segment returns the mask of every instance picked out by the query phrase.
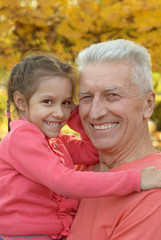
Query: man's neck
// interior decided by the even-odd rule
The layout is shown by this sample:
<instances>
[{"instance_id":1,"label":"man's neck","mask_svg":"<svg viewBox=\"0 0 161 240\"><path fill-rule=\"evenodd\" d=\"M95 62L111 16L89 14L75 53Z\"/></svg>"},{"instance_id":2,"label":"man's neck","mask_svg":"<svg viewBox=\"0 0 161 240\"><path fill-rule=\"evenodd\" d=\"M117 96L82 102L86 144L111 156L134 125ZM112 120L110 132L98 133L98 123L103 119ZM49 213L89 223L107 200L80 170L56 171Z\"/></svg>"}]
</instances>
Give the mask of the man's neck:
<instances>
[{"instance_id":1,"label":"man's neck","mask_svg":"<svg viewBox=\"0 0 161 240\"><path fill-rule=\"evenodd\" d=\"M124 146L121 148L113 149L109 149L102 151L101 150L99 151L100 169L101 171L101 167L105 171L106 168L109 169L113 168L125 163L135 161L148 155L156 152L156 150L153 146L149 137L148 136L145 140L141 139L130 145Z\"/></svg>"}]
</instances>

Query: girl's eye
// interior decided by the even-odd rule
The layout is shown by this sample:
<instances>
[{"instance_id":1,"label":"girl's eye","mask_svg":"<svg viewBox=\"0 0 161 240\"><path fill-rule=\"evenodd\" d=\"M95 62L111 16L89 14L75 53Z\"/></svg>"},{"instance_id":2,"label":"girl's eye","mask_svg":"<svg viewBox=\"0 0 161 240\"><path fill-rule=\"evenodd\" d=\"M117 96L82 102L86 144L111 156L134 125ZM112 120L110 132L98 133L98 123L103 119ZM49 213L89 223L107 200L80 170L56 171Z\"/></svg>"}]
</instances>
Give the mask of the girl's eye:
<instances>
[{"instance_id":1,"label":"girl's eye","mask_svg":"<svg viewBox=\"0 0 161 240\"><path fill-rule=\"evenodd\" d=\"M68 101L63 101L63 103L61 104L68 106L69 106L73 103L72 102Z\"/></svg>"},{"instance_id":2,"label":"girl's eye","mask_svg":"<svg viewBox=\"0 0 161 240\"><path fill-rule=\"evenodd\" d=\"M43 101L43 102L47 104L51 104L53 102L51 100L47 99Z\"/></svg>"}]
</instances>

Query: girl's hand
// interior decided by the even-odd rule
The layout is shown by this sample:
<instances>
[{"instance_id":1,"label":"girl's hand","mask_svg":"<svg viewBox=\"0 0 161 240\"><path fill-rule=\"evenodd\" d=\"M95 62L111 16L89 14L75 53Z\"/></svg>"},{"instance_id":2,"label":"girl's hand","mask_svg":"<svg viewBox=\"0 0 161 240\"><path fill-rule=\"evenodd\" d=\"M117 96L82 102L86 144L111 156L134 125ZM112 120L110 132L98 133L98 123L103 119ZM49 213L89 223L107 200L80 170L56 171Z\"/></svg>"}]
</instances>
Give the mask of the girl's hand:
<instances>
[{"instance_id":1,"label":"girl's hand","mask_svg":"<svg viewBox=\"0 0 161 240\"><path fill-rule=\"evenodd\" d=\"M157 188L161 188L161 169L158 169L154 166L150 166L152 167L143 168L145 169L141 170L141 189L143 190L147 190Z\"/></svg>"}]
</instances>

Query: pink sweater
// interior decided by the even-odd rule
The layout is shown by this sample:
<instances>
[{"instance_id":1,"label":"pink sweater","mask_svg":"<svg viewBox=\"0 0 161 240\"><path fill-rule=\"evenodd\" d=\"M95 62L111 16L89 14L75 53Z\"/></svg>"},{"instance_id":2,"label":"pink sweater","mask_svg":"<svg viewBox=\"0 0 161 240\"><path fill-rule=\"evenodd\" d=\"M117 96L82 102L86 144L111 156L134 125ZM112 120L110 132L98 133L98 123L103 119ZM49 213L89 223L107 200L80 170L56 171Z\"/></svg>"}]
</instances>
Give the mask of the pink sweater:
<instances>
[{"instance_id":1,"label":"pink sweater","mask_svg":"<svg viewBox=\"0 0 161 240\"><path fill-rule=\"evenodd\" d=\"M46 234L51 235L55 238L69 235L69 230L78 207L78 202L75 198L80 198L116 195L124 195L134 191L140 191L140 172L129 170L125 172L116 173L102 173L76 172L73 168L73 164L96 162L97 158L96 152L86 137L85 143L83 140L78 140L75 136L60 134L60 136L52 141L53 149L50 146L48 140L36 126L24 120L16 120L11 122L11 130L2 141L0 144L0 235L33 235Z\"/></svg>"},{"instance_id":2,"label":"pink sweater","mask_svg":"<svg viewBox=\"0 0 161 240\"><path fill-rule=\"evenodd\" d=\"M71 234L67 238L67 240L136 240L161 240L161 189L155 189L148 191L143 191L140 193L133 193L129 195L121 197L119 196L104 198L82 199L80 205L79 209L77 213L71 228ZM151 154L139 160L123 164L115 168L110 170L108 174L111 172L115 173L119 171L126 170L130 168L137 169L142 169L149 166L156 166L157 168L161 168L161 152L156 154Z\"/></svg>"}]
</instances>

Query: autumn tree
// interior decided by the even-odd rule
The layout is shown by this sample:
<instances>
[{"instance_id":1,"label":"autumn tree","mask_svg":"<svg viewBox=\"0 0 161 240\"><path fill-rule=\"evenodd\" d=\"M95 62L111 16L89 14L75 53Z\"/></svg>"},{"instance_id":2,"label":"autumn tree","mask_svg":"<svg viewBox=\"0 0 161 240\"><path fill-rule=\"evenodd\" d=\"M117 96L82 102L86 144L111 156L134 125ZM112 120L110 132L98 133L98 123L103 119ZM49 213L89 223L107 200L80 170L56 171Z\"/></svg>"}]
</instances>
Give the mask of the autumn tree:
<instances>
[{"instance_id":1,"label":"autumn tree","mask_svg":"<svg viewBox=\"0 0 161 240\"><path fill-rule=\"evenodd\" d=\"M53 53L65 60L73 62L79 51L85 47L97 42L120 38L130 39L147 47L151 54L153 66L153 71L161 72L161 59L160 55L161 49L161 0L0 0L0 73L3 69L8 70L25 55L36 50L41 50ZM0 77L0 85L4 78ZM158 83L160 78L156 78Z\"/></svg>"},{"instance_id":2,"label":"autumn tree","mask_svg":"<svg viewBox=\"0 0 161 240\"><path fill-rule=\"evenodd\" d=\"M65 59L74 61L77 54L81 49L93 43L110 39L123 38L130 39L142 44L147 47L152 55L153 63L153 70L161 71L161 60L160 56L161 48L161 0L53 0L0 0L0 64L6 66L11 66L21 58L26 52L34 50L44 50L52 52Z\"/></svg>"}]
</instances>

